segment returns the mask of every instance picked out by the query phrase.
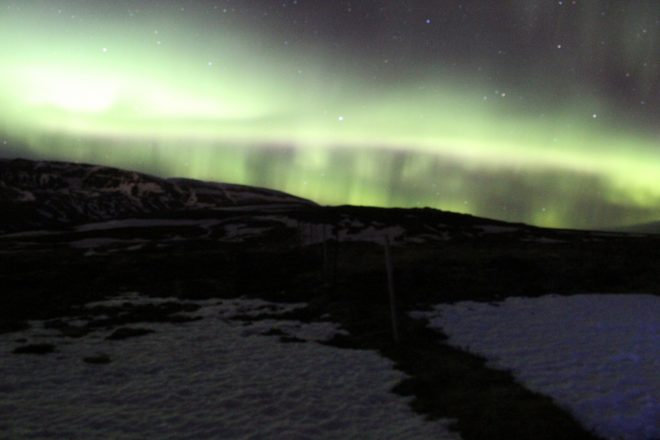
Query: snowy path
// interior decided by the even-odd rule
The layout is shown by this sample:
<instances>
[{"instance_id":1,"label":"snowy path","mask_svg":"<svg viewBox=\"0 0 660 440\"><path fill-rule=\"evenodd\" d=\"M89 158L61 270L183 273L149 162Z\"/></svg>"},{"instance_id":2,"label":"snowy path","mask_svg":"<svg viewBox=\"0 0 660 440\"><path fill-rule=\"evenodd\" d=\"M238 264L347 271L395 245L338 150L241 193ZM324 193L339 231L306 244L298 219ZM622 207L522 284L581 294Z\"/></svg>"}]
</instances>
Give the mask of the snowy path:
<instances>
[{"instance_id":1,"label":"snowy path","mask_svg":"<svg viewBox=\"0 0 660 440\"><path fill-rule=\"evenodd\" d=\"M493 304L470 302L436 306L434 312L414 312L412 316L424 316L430 318L430 325L444 331L449 337L449 343L487 357L496 368L512 370L515 376L530 389L553 397L559 404L568 409L588 428L609 439L643 440L660 439L660 297L648 295L578 295L569 297L547 296L536 298L510 298L501 303Z\"/></svg>"},{"instance_id":2,"label":"snowy path","mask_svg":"<svg viewBox=\"0 0 660 440\"><path fill-rule=\"evenodd\" d=\"M327 347L312 341L327 338L338 331L335 324L265 321L250 324L226 319L237 313L248 314L263 302L234 300L218 305L208 301L195 315L204 316L202 320L180 324L139 324L154 330L152 334L119 341L108 341L104 339L112 330L96 332L78 339L64 338L36 324L31 331L0 335L0 434L13 438L124 439L160 438L285 439L325 438L330 439L416 439L420 438L459 439L440 422L428 422L411 410L406 399L391 393L390 389L404 377L389 361L372 352ZM11 354L19 338L28 338L31 343L49 342L57 345L58 351L44 356ZM277 337L258 334L273 327L308 342L284 344ZM105 365L89 365L81 359L100 352L109 355L113 362Z\"/></svg>"}]
</instances>

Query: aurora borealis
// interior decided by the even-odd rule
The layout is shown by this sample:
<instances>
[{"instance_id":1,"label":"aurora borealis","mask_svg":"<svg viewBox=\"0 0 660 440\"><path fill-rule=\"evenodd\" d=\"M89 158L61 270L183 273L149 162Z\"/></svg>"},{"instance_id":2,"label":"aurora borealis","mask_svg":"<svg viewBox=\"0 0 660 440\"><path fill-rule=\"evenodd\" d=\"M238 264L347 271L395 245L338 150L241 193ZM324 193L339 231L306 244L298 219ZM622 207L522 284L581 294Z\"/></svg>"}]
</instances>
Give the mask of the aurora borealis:
<instances>
[{"instance_id":1,"label":"aurora borealis","mask_svg":"<svg viewBox=\"0 0 660 440\"><path fill-rule=\"evenodd\" d=\"M203 1L148 0L7 0L0 2L0 156L84 161L136 169L164 176L176 176L259 185L280 189L323 203L392 206L425 206L547 226L574 227L616 226L660 219L660 4L653 0L476 1L211 0Z\"/></svg>"}]
</instances>

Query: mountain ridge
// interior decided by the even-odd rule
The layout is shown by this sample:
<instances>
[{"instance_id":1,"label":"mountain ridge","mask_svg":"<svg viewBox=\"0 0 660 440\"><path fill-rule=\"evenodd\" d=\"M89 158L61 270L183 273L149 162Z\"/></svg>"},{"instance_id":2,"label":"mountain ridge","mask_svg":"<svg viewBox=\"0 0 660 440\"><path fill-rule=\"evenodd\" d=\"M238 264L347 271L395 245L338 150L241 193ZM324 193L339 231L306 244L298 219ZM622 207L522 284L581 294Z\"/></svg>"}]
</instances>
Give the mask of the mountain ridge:
<instances>
[{"instance_id":1,"label":"mountain ridge","mask_svg":"<svg viewBox=\"0 0 660 440\"><path fill-rule=\"evenodd\" d=\"M35 161L24 159L0 159L0 209L4 214L0 220L0 231L13 232L28 229L69 225L169 212L265 205L317 206L314 202L279 191L243 185L200 181L186 178L162 178L142 173L104 166L54 161Z\"/></svg>"},{"instance_id":2,"label":"mountain ridge","mask_svg":"<svg viewBox=\"0 0 660 440\"><path fill-rule=\"evenodd\" d=\"M660 234L660 221L652 221L643 223L642 223L611 228L611 230L615 232L632 233L655 234Z\"/></svg>"}]
</instances>

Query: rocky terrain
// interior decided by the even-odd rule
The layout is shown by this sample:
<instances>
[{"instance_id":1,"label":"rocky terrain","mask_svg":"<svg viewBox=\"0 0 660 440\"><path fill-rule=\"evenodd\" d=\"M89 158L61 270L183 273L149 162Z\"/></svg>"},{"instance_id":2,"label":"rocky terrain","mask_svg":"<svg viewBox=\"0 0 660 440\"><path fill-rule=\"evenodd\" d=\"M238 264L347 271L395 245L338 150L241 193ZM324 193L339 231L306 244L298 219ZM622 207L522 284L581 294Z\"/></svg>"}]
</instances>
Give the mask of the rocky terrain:
<instances>
[{"instance_id":1,"label":"rocky terrain","mask_svg":"<svg viewBox=\"0 0 660 440\"><path fill-rule=\"evenodd\" d=\"M71 163L0 159L0 209L3 213L0 223L0 232L53 227L167 212L274 204L313 205L312 202L276 191L238 185L196 181L191 179L164 179L135 172L125 171L114 168Z\"/></svg>"}]
</instances>

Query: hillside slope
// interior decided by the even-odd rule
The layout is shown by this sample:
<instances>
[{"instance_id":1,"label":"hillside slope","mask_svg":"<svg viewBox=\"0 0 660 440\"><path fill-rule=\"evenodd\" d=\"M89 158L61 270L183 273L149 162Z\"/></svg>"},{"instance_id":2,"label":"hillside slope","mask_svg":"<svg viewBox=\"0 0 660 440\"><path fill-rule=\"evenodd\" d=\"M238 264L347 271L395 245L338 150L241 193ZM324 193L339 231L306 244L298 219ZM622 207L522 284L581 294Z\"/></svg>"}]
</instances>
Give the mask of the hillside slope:
<instances>
[{"instance_id":1,"label":"hillside slope","mask_svg":"<svg viewBox=\"0 0 660 440\"><path fill-rule=\"evenodd\" d=\"M59 162L16 160L0 160L0 213L0 232L9 232L132 217L165 212L244 206L273 205L292 205L311 206L313 202L277 191L239 185L196 181L191 179L164 179L140 173L108 167Z\"/></svg>"}]
</instances>

